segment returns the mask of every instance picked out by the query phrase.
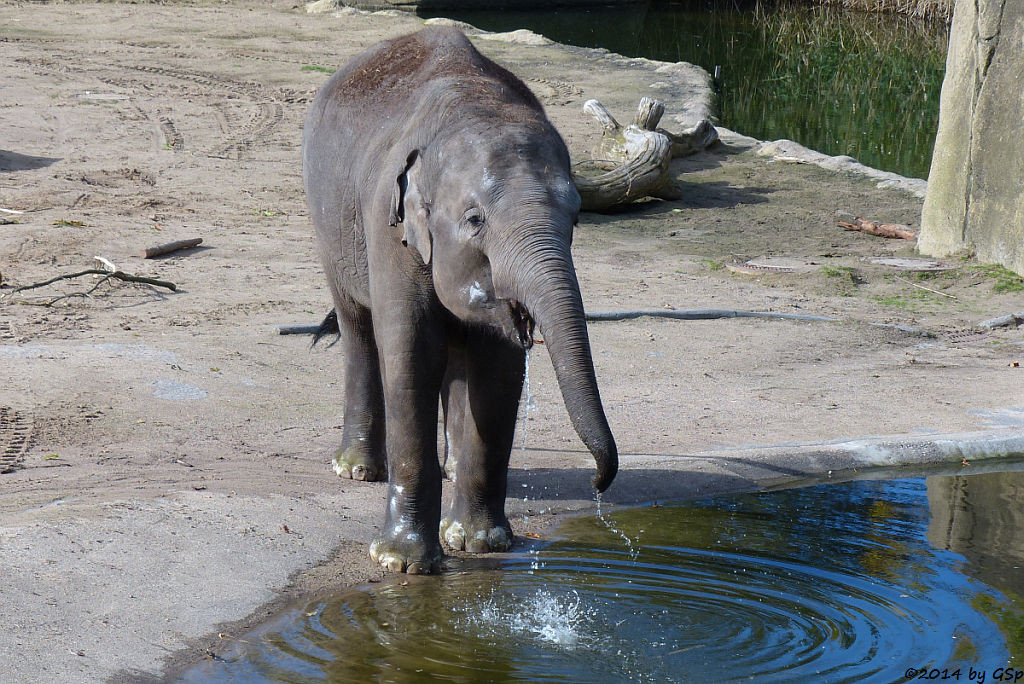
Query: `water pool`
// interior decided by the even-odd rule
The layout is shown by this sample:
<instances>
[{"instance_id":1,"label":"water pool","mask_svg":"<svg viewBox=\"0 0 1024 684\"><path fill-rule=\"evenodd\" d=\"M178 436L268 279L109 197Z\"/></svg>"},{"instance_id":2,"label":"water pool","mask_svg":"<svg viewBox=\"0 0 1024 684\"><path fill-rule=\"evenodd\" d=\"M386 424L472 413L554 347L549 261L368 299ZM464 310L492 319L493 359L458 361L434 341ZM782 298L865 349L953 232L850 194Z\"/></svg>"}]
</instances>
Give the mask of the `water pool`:
<instances>
[{"instance_id":1,"label":"water pool","mask_svg":"<svg viewBox=\"0 0 1024 684\"><path fill-rule=\"evenodd\" d=\"M1024 506L1024 472L1000 472L861 481L630 508L599 518L591 514L573 518L559 528L557 541L538 543L499 559L454 561L452 571L437 577L390 576L384 583L344 591L288 610L241 639L217 660L203 663L183 675L184 682L348 681L722 681L754 679L776 681L905 681L908 672L924 672L924 678L968 681L968 674L1015 678L1024 662Z\"/></svg>"}]
</instances>

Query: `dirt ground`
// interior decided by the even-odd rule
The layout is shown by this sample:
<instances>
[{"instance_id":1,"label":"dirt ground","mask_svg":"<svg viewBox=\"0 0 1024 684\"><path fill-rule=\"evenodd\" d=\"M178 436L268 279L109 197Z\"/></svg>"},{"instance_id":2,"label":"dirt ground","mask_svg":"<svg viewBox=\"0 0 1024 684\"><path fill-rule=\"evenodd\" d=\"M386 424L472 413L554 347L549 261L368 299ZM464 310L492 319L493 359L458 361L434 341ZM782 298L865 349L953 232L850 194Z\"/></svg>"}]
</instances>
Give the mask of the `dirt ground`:
<instances>
[{"instance_id":1,"label":"dirt ground","mask_svg":"<svg viewBox=\"0 0 1024 684\"><path fill-rule=\"evenodd\" d=\"M310 15L297 3L228 4L0 4L0 209L0 236L0 578L0 680L10 682L156 678L216 647L217 635L258 621L289 595L380 578L365 552L383 512L384 486L338 480L330 471L328 454L341 437L341 352L276 332L277 325L317 323L330 306L304 204L299 156L302 116L325 73L375 41L418 28L416 17L352 13ZM917 274L871 260L915 256L912 243L844 231L835 225L836 209L917 227L922 200L866 179L761 156L756 141L725 133L726 144L674 164L686 198L677 202L648 202L624 213L583 216L573 248L588 310L735 308L831 317L836 323L739 318L698 321L647 318L591 325L597 373L623 465L605 501L622 504L744 489L856 468L1024 453L1024 333L1019 329L978 330L977 321L1024 309L1021 281L965 258L947 261L948 270ZM641 95L652 94L667 103L666 127L680 129L709 113L710 94L701 71L513 38L476 38L481 49L516 72L538 93L577 159L584 159L598 129L580 109L593 96L626 121ZM527 411L512 459L509 508L517 531L547 532L563 513L592 507L591 461L569 425L547 356L540 345L530 358L530 388L537 410ZM127 272L176 283L177 291L114 281L99 283L89 275L14 295L13 288L97 266L100 255ZM202 247L147 261L135 255L144 247L200 236ZM786 270L736 268L751 258Z\"/></svg>"}]
</instances>

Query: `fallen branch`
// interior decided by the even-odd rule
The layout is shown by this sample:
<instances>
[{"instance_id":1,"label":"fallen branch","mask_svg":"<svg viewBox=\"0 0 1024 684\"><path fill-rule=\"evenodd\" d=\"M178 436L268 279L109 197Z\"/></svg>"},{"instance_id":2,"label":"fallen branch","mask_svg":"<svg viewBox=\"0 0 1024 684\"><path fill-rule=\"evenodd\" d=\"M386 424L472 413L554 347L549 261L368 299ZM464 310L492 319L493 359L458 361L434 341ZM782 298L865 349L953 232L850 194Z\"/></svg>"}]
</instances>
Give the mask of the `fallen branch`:
<instances>
[{"instance_id":1,"label":"fallen branch","mask_svg":"<svg viewBox=\"0 0 1024 684\"><path fill-rule=\"evenodd\" d=\"M844 212L836 211L838 225L848 230L862 232L873 235L888 238L912 240L916 239L916 232L905 225L899 224L880 223L864 219L858 216L854 216Z\"/></svg>"},{"instance_id":2,"label":"fallen branch","mask_svg":"<svg viewBox=\"0 0 1024 684\"><path fill-rule=\"evenodd\" d=\"M138 254L141 258L151 258L163 255L184 249L188 249L200 245L203 241L203 237L195 238L177 241L145 249Z\"/></svg>"},{"instance_id":3,"label":"fallen branch","mask_svg":"<svg viewBox=\"0 0 1024 684\"><path fill-rule=\"evenodd\" d=\"M88 291L62 295L45 302L43 306L49 306L63 299L79 296L88 297L100 286L112 278L126 282L145 284L164 288L175 292L177 287L174 283L147 277L130 274L120 270L98 269L93 268L80 271L74 273L58 275L48 280L17 287L7 293L0 295L0 299L26 291L41 288L60 281L73 279L88 275L94 275L103 276Z\"/></svg>"}]
</instances>

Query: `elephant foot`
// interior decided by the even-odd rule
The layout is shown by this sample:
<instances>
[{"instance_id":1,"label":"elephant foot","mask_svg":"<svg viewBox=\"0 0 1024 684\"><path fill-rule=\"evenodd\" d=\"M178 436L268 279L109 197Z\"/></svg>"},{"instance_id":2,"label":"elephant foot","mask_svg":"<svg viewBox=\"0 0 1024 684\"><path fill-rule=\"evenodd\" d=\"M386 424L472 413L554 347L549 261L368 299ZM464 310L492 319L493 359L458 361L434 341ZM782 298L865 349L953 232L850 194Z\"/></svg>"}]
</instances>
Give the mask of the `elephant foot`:
<instances>
[{"instance_id":1,"label":"elephant foot","mask_svg":"<svg viewBox=\"0 0 1024 684\"><path fill-rule=\"evenodd\" d=\"M454 550L462 550L472 553L502 552L510 549L514 538L510 526L506 520L503 524L494 524L494 521L474 521L462 522L446 517L442 522L440 527L441 537L448 546Z\"/></svg>"},{"instance_id":2,"label":"elephant foot","mask_svg":"<svg viewBox=\"0 0 1024 684\"><path fill-rule=\"evenodd\" d=\"M430 574L440 569L444 555L439 545L429 545L421 541L405 539L380 539L371 543L369 552L372 559L385 569L394 572L402 572L410 574Z\"/></svg>"},{"instance_id":3,"label":"elephant foot","mask_svg":"<svg viewBox=\"0 0 1024 684\"><path fill-rule=\"evenodd\" d=\"M386 481L388 477L387 465L384 460L373 457L368 451L357 446L352 446L345 449L339 449L332 459L332 467L339 477L362 481Z\"/></svg>"}]
</instances>

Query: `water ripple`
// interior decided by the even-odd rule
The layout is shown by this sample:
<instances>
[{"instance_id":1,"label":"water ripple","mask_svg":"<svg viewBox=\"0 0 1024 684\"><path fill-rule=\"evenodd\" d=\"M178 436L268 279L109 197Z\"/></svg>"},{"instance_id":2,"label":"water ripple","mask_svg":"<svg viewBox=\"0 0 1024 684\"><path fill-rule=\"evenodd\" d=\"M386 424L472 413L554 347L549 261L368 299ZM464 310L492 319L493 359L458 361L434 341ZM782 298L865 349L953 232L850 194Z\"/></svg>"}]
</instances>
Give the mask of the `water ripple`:
<instances>
[{"instance_id":1,"label":"water ripple","mask_svg":"<svg viewBox=\"0 0 1024 684\"><path fill-rule=\"evenodd\" d=\"M779 681L901 681L907 668L1006 663L1008 656L1005 635L971 602L999 594L962 572L963 557L931 548L924 537L929 515L923 483L857 484L621 511L602 519L583 516L562 527L566 540L549 544L536 555L524 552L487 569L487 561L466 561L460 570L438 577L393 579L361 591L355 589L287 613L245 638L243 646L225 662L207 664L188 673L183 681L418 681L428 677L445 681L649 682L762 680Z\"/></svg>"}]
</instances>

